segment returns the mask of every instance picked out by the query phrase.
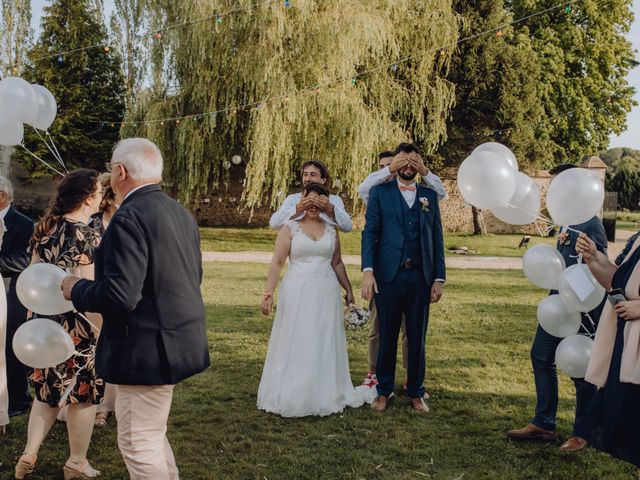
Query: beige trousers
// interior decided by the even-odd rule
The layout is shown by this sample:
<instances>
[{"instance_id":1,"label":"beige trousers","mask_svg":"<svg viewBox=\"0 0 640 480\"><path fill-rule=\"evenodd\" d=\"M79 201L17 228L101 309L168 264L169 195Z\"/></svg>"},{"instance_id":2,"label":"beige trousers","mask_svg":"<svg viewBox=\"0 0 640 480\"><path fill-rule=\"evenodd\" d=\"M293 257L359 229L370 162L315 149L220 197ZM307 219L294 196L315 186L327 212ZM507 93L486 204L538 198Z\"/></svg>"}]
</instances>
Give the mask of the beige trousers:
<instances>
[{"instance_id":1,"label":"beige trousers","mask_svg":"<svg viewBox=\"0 0 640 480\"><path fill-rule=\"evenodd\" d=\"M131 479L136 480L179 480L178 472L173 453L166 436L166 427L171 405L174 385L145 386L141 385L118 385L115 411L117 422L118 444Z\"/></svg>"},{"instance_id":2,"label":"beige trousers","mask_svg":"<svg viewBox=\"0 0 640 480\"><path fill-rule=\"evenodd\" d=\"M368 360L370 366L375 366L377 363L377 359L379 348L379 326L377 310L375 305L375 301L372 299L370 303L370 309L371 313L369 334L368 339ZM401 324L402 346L402 351L403 367L407 370L408 362L408 339L406 333L406 325L405 326L404 316Z\"/></svg>"}]
</instances>

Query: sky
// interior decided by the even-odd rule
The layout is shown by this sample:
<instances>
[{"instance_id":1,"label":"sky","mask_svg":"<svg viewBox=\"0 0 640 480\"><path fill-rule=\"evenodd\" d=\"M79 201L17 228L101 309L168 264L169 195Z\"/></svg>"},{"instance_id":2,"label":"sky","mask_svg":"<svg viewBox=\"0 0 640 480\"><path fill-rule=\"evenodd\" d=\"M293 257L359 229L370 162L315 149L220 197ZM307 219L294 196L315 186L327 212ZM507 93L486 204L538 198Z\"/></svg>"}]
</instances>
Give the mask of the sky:
<instances>
[{"instance_id":1,"label":"sky","mask_svg":"<svg viewBox=\"0 0 640 480\"><path fill-rule=\"evenodd\" d=\"M632 71L629 76L629 81L630 85L636 87L636 93L635 98L639 105L635 107L629 115L627 121L628 126L627 130L618 136L614 135L610 136L610 148L617 147L627 147L640 149L640 65ZM640 51L640 0L633 0L633 7L635 18L632 28L629 34L629 38L636 52L636 56L640 61L640 56L637 51ZM47 0L32 0L32 27L36 33L39 29L39 24L43 6L49 3ZM108 18L109 13L113 10L113 0L104 0L105 12Z\"/></svg>"}]
</instances>

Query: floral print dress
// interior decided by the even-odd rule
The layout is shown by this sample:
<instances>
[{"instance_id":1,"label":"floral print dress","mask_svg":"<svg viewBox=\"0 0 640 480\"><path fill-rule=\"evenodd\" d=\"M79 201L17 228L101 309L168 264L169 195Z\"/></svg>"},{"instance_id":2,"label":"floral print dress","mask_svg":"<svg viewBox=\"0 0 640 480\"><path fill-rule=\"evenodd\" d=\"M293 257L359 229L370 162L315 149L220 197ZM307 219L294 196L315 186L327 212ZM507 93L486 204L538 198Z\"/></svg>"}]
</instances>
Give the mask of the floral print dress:
<instances>
[{"instance_id":1,"label":"floral print dress","mask_svg":"<svg viewBox=\"0 0 640 480\"><path fill-rule=\"evenodd\" d=\"M60 407L72 403L85 403L100 404L104 391L104 382L95 375L95 352L97 341L97 335L85 319L75 312L68 313L48 317L62 325L70 333L78 353L63 363L52 368L34 369L30 377L34 385L37 399L53 407ZM93 263L94 252L100 241L100 237L95 230L81 222L63 219L49 236L44 237L34 249L42 262L51 263L65 270ZM76 381L68 397L62 403L65 391Z\"/></svg>"}]
</instances>

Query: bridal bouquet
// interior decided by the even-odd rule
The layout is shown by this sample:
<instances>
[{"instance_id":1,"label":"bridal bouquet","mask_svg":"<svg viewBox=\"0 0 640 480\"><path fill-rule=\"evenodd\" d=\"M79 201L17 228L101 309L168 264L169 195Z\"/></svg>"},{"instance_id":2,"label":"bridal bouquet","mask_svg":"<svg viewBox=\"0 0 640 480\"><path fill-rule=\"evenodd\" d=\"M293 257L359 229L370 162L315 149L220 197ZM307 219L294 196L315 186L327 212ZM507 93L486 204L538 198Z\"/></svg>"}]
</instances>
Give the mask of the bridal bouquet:
<instances>
[{"instance_id":1,"label":"bridal bouquet","mask_svg":"<svg viewBox=\"0 0 640 480\"><path fill-rule=\"evenodd\" d=\"M364 308L358 308L353 304L345 317L345 324L348 329L354 329L359 328L365 325L370 319L371 313L368 309Z\"/></svg>"}]
</instances>

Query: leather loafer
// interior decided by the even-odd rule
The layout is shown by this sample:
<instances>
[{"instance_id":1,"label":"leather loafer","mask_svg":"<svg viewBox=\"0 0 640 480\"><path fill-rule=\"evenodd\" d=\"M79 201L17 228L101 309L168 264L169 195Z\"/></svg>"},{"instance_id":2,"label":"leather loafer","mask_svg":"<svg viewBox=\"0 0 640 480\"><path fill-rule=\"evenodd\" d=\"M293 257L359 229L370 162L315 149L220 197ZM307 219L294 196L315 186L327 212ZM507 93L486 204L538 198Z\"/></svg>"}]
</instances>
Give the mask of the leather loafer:
<instances>
[{"instance_id":1,"label":"leather loafer","mask_svg":"<svg viewBox=\"0 0 640 480\"><path fill-rule=\"evenodd\" d=\"M429 409L426 403L423 398L412 398L410 401L411 408L417 412L423 414L429 413Z\"/></svg>"},{"instance_id":2,"label":"leather loafer","mask_svg":"<svg viewBox=\"0 0 640 480\"><path fill-rule=\"evenodd\" d=\"M390 400L390 396L380 395L379 394L371 405L371 407L374 411L383 412L387 409Z\"/></svg>"},{"instance_id":3,"label":"leather loafer","mask_svg":"<svg viewBox=\"0 0 640 480\"><path fill-rule=\"evenodd\" d=\"M549 442L556 440L556 433L552 431L545 430L531 423L529 423L524 429L511 430L506 433L509 438L523 440L535 440Z\"/></svg>"},{"instance_id":4,"label":"leather loafer","mask_svg":"<svg viewBox=\"0 0 640 480\"><path fill-rule=\"evenodd\" d=\"M559 447L560 450L566 452L578 452L583 450L589 445L587 440L577 436L572 436Z\"/></svg>"}]
</instances>

